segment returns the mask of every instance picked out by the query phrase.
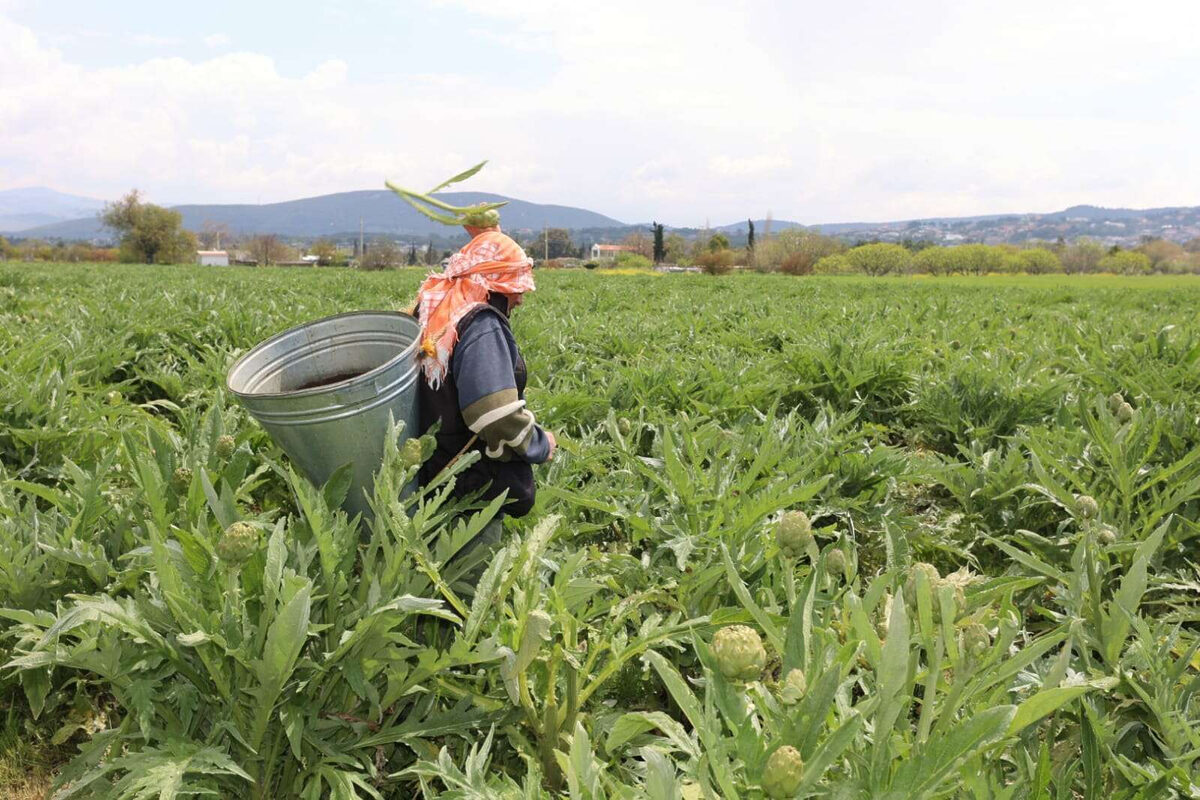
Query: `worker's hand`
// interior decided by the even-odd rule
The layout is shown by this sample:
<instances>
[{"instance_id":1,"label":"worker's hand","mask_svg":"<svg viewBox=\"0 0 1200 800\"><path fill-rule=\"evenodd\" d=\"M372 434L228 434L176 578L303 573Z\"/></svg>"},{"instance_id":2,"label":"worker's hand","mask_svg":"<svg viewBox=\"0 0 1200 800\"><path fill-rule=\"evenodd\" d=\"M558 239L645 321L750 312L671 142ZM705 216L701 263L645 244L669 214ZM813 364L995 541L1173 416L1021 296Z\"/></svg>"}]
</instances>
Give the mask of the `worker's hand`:
<instances>
[{"instance_id":1,"label":"worker's hand","mask_svg":"<svg viewBox=\"0 0 1200 800\"><path fill-rule=\"evenodd\" d=\"M547 461L552 461L558 444L554 435L551 431L547 430L544 432L549 441L549 450L547 458Z\"/></svg>"}]
</instances>

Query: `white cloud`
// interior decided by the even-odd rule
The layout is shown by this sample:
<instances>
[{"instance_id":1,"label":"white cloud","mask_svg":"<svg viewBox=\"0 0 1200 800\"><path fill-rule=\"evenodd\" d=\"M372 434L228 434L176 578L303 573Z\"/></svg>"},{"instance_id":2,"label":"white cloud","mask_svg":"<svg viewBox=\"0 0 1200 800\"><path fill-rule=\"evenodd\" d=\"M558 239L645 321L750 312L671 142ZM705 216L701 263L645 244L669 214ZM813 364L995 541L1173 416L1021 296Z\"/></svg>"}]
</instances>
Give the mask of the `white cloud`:
<instances>
[{"instance_id":1,"label":"white cloud","mask_svg":"<svg viewBox=\"0 0 1200 800\"><path fill-rule=\"evenodd\" d=\"M759 154L745 157L734 157L726 155L718 155L711 160L709 166L716 175L726 177L749 177L769 175L791 168L793 164L791 157L784 155Z\"/></svg>"},{"instance_id":2,"label":"white cloud","mask_svg":"<svg viewBox=\"0 0 1200 800\"><path fill-rule=\"evenodd\" d=\"M544 0L449 0L440 4L469 11L475 23L448 46L444 66L412 65L426 72L383 79L356 67L356 53L314 54L311 64L289 75L266 53L221 51L232 43L224 32L202 37L214 54L135 61L122 67L84 68L29 29L0 15L0 180L13 185L43 184L110 198L136 184L155 197L184 201L273 201L347 189L380 188L385 177L424 187L484 157L492 163L468 188L587 207L629 221L656 218L679 225L765 214L808 222L1052 209L1082 201L1116 206L1199 203L1200 167L1190 136L1200 125L1200 91L1191 77L1200 67L1191 32L1200 24L1200 5L1148 0L1142 3L1011 0L1002 16L981 4L863 2L855 14L830 4L776 4L763 0L565 4ZM470 48L491 63L545 63L545 69L518 82L459 65L452 48ZM151 36L146 46L168 46Z\"/></svg>"},{"instance_id":3,"label":"white cloud","mask_svg":"<svg viewBox=\"0 0 1200 800\"><path fill-rule=\"evenodd\" d=\"M130 37L130 41L137 45L149 47L163 48L168 47L175 47L182 44L182 40L178 37L149 34L135 34Z\"/></svg>"}]
</instances>

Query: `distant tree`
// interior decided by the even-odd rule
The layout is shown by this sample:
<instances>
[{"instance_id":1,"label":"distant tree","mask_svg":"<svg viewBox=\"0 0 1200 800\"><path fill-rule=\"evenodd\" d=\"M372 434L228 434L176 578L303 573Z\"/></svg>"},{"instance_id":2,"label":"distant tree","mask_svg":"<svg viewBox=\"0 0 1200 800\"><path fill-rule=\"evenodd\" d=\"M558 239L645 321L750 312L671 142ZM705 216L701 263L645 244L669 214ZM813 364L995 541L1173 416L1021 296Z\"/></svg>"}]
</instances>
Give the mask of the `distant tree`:
<instances>
[{"instance_id":1,"label":"distant tree","mask_svg":"<svg viewBox=\"0 0 1200 800\"><path fill-rule=\"evenodd\" d=\"M317 256L317 263L321 266L328 266L333 264L338 258L338 252L336 244L331 240L322 238L316 241L312 246L310 250L311 254Z\"/></svg>"},{"instance_id":2,"label":"distant tree","mask_svg":"<svg viewBox=\"0 0 1200 800\"><path fill-rule=\"evenodd\" d=\"M1175 242L1160 238L1151 238L1141 243L1135 250L1147 256L1152 271L1164 271L1171 265L1185 260L1187 252L1183 247Z\"/></svg>"},{"instance_id":3,"label":"distant tree","mask_svg":"<svg viewBox=\"0 0 1200 800\"><path fill-rule=\"evenodd\" d=\"M1100 244L1092 240L1084 238L1065 248L1060 257L1064 273L1070 274L1095 272L1098 268L1100 261L1106 254L1105 248Z\"/></svg>"},{"instance_id":4,"label":"distant tree","mask_svg":"<svg viewBox=\"0 0 1200 800\"><path fill-rule=\"evenodd\" d=\"M729 238L722 233L718 232L711 235L706 244L707 249L711 252L716 252L729 249L730 245Z\"/></svg>"},{"instance_id":5,"label":"distant tree","mask_svg":"<svg viewBox=\"0 0 1200 800\"><path fill-rule=\"evenodd\" d=\"M200 232L197 236L199 244L206 249L221 249L223 240L227 246L232 242L232 234L227 224L207 219L203 224Z\"/></svg>"},{"instance_id":6,"label":"distant tree","mask_svg":"<svg viewBox=\"0 0 1200 800\"><path fill-rule=\"evenodd\" d=\"M656 265L662 263L666 257L666 248L664 240L664 226L654 221L653 226L654 235L653 248L653 261Z\"/></svg>"},{"instance_id":7,"label":"distant tree","mask_svg":"<svg viewBox=\"0 0 1200 800\"><path fill-rule=\"evenodd\" d=\"M845 249L845 245L838 239L800 228L792 228L784 231L774 237L757 243L754 255L754 266L761 271L779 270L796 275L808 274L814 271L815 264L825 256L840 252Z\"/></svg>"},{"instance_id":8,"label":"distant tree","mask_svg":"<svg viewBox=\"0 0 1200 800\"><path fill-rule=\"evenodd\" d=\"M14 253L14 249L10 243L2 236L0 236L0 260L7 260Z\"/></svg>"},{"instance_id":9,"label":"distant tree","mask_svg":"<svg viewBox=\"0 0 1200 800\"><path fill-rule=\"evenodd\" d=\"M755 251L755 227L752 220L748 219L748 226L747 249L751 254Z\"/></svg>"},{"instance_id":10,"label":"distant tree","mask_svg":"<svg viewBox=\"0 0 1200 800\"><path fill-rule=\"evenodd\" d=\"M664 258L667 263L680 264L689 261L688 255L689 249L689 242L682 234L675 233L666 236L664 240Z\"/></svg>"},{"instance_id":11,"label":"distant tree","mask_svg":"<svg viewBox=\"0 0 1200 800\"><path fill-rule=\"evenodd\" d=\"M365 253L359 263L359 268L365 270L378 270L395 268L402 265L404 261L404 254L396 243L387 239L375 239L368 243Z\"/></svg>"},{"instance_id":12,"label":"distant tree","mask_svg":"<svg viewBox=\"0 0 1200 800\"><path fill-rule=\"evenodd\" d=\"M415 243L410 244L407 262L407 266L416 266L418 263L417 249Z\"/></svg>"},{"instance_id":13,"label":"distant tree","mask_svg":"<svg viewBox=\"0 0 1200 800\"><path fill-rule=\"evenodd\" d=\"M181 227L182 219L181 214L155 205L143 203L140 198L140 194L135 188L119 200L106 205L100 215L102 223L120 235L120 260L129 263L172 263L191 262L195 261L196 237Z\"/></svg>"},{"instance_id":14,"label":"distant tree","mask_svg":"<svg viewBox=\"0 0 1200 800\"><path fill-rule=\"evenodd\" d=\"M907 270L912 261L912 255L900 245L889 243L875 243L860 246L847 251L846 258L853 268L873 276L880 276L892 273L900 273Z\"/></svg>"},{"instance_id":15,"label":"distant tree","mask_svg":"<svg viewBox=\"0 0 1200 800\"><path fill-rule=\"evenodd\" d=\"M1196 237L1189 240L1183 244L1183 249L1189 253L1200 253L1200 237Z\"/></svg>"},{"instance_id":16,"label":"distant tree","mask_svg":"<svg viewBox=\"0 0 1200 800\"><path fill-rule=\"evenodd\" d=\"M846 253L840 252L834 254L828 255L818 260L814 266L813 271L814 274L844 274L853 272L855 268L848 258Z\"/></svg>"},{"instance_id":17,"label":"distant tree","mask_svg":"<svg viewBox=\"0 0 1200 800\"><path fill-rule=\"evenodd\" d=\"M654 251L652 238L646 235L644 231L640 230L636 230L625 237L621 244L632 252L647 258L652 258Z\"/></svg>"},{"instance_id":18,"label":"distant tree","mask_svg":"<svg viewBox=\"0 0 1200 800\"><path fill-rule=\"evenodd\" d=\"M537 251L537 256L547 256L552 259L571 257L575 251L575 246L567 229L561 228L551 228L545 232L541 244Z\"/></svg>"},{"instance_id":19,"label":"distant tree","mask_svg":"<svg viewBox=\"0 0 1200 800\"><path fill-rule=\"evenodd\" d=\"M950 248L936 246L920 250L914 254L913 268L916 272L939 276L952 274L954 268Z\"/></svg>"},{"instance_id":20,"label":"distant tree","mask_svg":"<svg viewBox=\"0 0 1200 800\"><path fill-rule=\"evenodd\" d=\"M1015 256L1017 271L1033 274L1045 274L1059 271L1062 265L1058 256L1049 249L1039 247L1019 251Z\"/></svg>"},{"instance_id":21,"label":"distant tree","mask_svg":"<svg viewBox=\"0 0 1200 800\"><path fill-rule=\"evenodd\" d=\"M1123 250L1115 253L1110 253L1100 260L1098 266L1101 271L1118 274L1135 275L1142 275L1149 274L1152 270L1153 264L1151 260L1144 252Z\"/></svg>"},{"instance_id":22,"label":"distant tree","mask_svg":"<svg viewBox=\"0 0 1200 800\"><path fill-rule=\"evenodd\" d=\"M982 275L1003 271L1006 256L1006 252L1001 248L984 244L966 244L950 248L952 259L956 270L976 275Z\"/></svg>"},{"instance_id":23,"label":"distant tree","mask_svg":"<svg viewBox=\"0 0 1200 800\"><path fill-rule=\"evenodd\" d=\"M424 254L424 261L427 266L436 266L439 262L438 251L435 249L432 237L431 237Z\"/></svg>"},{"instance_id":24,"label":"distant tree","mask_svg":"<svg viewBox=\"0 0 1200 800\"><path fill-rule=\"evenodd\" d=\"M275 234L258 234L249 238L244 245L251 258L260 266L267 266L295 258L295 250L284 243Z\"/></svg>"},{"instance_id":25,"label":"distant tree","mask_svg":"<svg viewBox=\"0 0 1200 800\"><path fill-rule=\"evenodd\" d=\"M694 261L706 274L715 275L723 275L729 273L737 258L733 251L727 248L708 249L697 256Z\"/></svg>"}]
</instances>

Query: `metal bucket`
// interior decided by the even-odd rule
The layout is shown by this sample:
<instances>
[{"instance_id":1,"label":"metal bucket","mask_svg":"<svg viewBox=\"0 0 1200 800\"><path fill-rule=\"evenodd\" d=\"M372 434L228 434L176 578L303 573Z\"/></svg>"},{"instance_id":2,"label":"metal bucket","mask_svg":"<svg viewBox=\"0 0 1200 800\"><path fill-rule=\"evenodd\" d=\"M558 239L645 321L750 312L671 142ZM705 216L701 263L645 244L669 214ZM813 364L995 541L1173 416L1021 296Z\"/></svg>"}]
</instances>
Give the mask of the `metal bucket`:
<instances>
[{"instance_id":1,"label":"metal bucket","mask_svg":"<svg viewBox=\"0 0 1200 800\"><path fill-rule=\"evenodd\" d=\"M289 329L257 345L234 364L227 375L226 386L308 479L320 486L343 464L353 464L353 478L344 506L349 513L370 514L366 497L372 490L374 476L382 462L384 441L389 419L404 423L404 437L415 436L418 428L417 383L419 375L416 359L419 325L414 317L399 312L365 311L336 315Z\"/></svg>"}]
</instances>

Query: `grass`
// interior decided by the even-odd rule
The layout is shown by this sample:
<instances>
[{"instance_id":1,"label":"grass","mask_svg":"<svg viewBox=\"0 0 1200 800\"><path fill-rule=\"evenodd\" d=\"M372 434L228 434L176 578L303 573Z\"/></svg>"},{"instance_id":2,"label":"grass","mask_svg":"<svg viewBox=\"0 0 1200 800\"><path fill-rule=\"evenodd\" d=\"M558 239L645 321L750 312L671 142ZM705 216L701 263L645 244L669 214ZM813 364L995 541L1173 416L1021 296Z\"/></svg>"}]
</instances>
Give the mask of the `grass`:
<instances>
[{"instance_id":1,"label":"grass","mask_svg":"<svg viewBox=\"0 0 1200 800\"><path fill-rule=\"evenodd\" d=\"M54 774L70 755L61 748L53 746L37 738L31 738L23 723L23 715L18 713L19 704L10 706L0 731L0 796L6 800L42 800L47 796Z\"/></svg>"},{"instance_id":2,"label":"grass","mask_svg":"<svg viewBox=\"0 0 1200 800\"><path fill-rule=\"evenodd\" d=\"M0 275L0 606L21 610L0 621L0 657L23 669L0 672L0 688L14 698L0 745L2 769L38 791L60 755L39 745L79 705L117 725L128 775L184 770L188 787L247 797L247 785L221 758L252 774L256 796L324 795L332 779L383 787L390 796L436 796L452 787L483 797L561 796L564 785L602 785L608 797L637 796L652 775L667 794L759 797L765 762L784 743L801 751L815 796L1151 798L1200 796L1200 652L1194 558L1200 527L1200 283L1195 278L1159 276L828 277L663 275L571 270L538 273L538 291L513 317L530 372L529 405L562 442L561 456L538 470L539 500L529 519L508 521L509 547L493 559L495 595L477 609L435 574L467 533L448 531L428 505L415 525L391 517L362 543L321 493L287 474L285 456L223 391L224 371L240 352L287 326L350 309L403 307L425 271L371 273L325 270L7 264ZM389 632L418 640L429 631L385 601L411 595L470 616L472 635L422 649L397 647ZM756 681L728 681L710 645L716 629L736 622L762 638L767 666ZM259 525L270 539L275 585L261 554L237 572L211 557L226 525L235 518ZM785 509L807 512L816 536L799 557L782 556L774 526ZM779 689L794 668L806 673L806 699L790 706ZM204 746L211 770L190 772L178 744ZM353 659L339 645L363 614L390 622L356 632ZM265 642L286 674L263 681ZM215 456L220 435L235 437L235 456ZM289 634L264 635L278 617L290 620ZM44 705L36 724L23 697ZM214 650L216 642L243 642L233 653ZM90 744L77 733L66 750Z\"/></svg>"}]
</instances>

